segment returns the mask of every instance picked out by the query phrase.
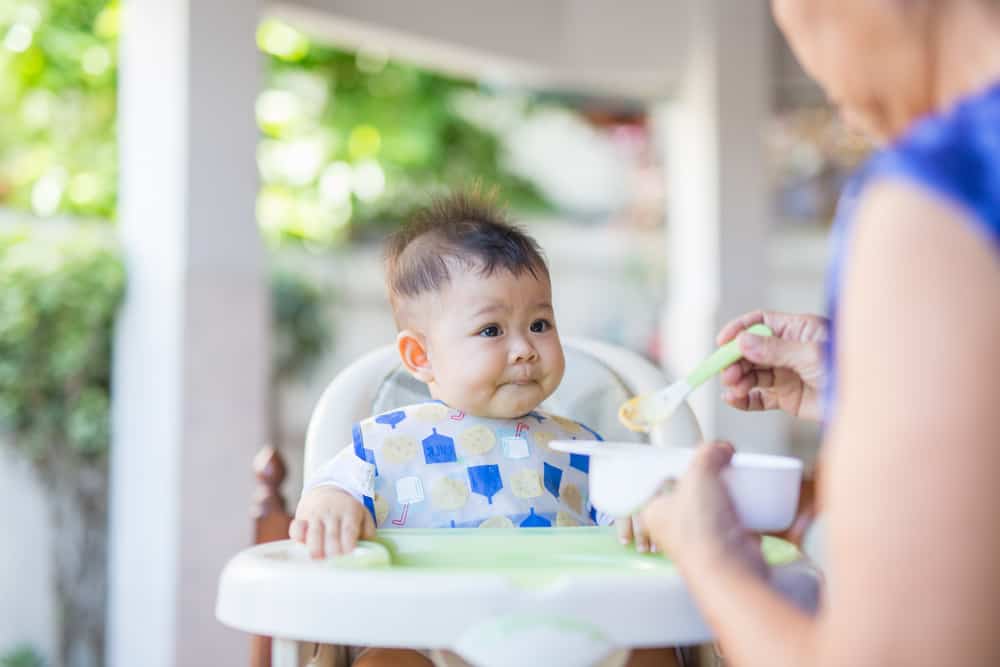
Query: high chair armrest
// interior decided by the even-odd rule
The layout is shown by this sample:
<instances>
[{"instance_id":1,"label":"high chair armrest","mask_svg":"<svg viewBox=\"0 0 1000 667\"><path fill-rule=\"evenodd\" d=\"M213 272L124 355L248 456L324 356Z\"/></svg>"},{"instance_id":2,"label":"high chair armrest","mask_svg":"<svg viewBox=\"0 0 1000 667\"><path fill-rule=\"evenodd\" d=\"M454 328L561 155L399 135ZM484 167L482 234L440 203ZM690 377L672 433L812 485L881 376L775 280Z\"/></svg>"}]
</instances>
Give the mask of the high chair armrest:
<instances>
[{"instance_id":1,"label":"high chair armrest","mask_svg":"<svg viewBox=\"0 0 1000 667\"><path fill-rule=\"evenodd\" d=\"M795 519L790 527L776 536L793 543L798 547L802 548L804 539L819 513L818 480L818 467L803 476Z\"/></svg>"},{"instance_id":2,"label":"high chair armrest","mask_svg":"<svg viewBox=\"0 0 1000 667\"><path fill-rule=\"evenodd\" d=\"M256 480L256 485L251 510L253 520L254 544L258 544L287 539L292 517L286 509L286 503L281 491L281 485L286 475L286 467L280 452L272 447L263 447L253 459L253 470ZM271 667L272 641L270 637L251 636L250 667Z\"/></svg>"}]
</instances>

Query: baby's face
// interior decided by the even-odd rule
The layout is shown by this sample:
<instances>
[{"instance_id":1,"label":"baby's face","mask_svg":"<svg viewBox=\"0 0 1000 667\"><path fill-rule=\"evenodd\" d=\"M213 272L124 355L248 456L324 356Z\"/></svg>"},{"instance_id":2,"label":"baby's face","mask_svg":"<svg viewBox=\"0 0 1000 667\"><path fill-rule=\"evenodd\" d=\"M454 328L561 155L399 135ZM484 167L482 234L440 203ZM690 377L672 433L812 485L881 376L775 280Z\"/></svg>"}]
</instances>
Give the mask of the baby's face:
<instances>
[{"instance_id":1,"label":"baby's face","mask_svg":"<svg viewBox=\"0 0 1000 667\"><path fill-rule=\"evenodd\" d=\"M432 395L450 406L477 416L500 418L518 418L534 409L558 387L564 373L564 356L555 324L549 279L544 276L536 278L526 271L517 277L503 269L485 278L472 271L455 272L450 283L436 294L429 295L424 329L426 350L433 377L429 384Z\"/></svg>"}]
</instances>

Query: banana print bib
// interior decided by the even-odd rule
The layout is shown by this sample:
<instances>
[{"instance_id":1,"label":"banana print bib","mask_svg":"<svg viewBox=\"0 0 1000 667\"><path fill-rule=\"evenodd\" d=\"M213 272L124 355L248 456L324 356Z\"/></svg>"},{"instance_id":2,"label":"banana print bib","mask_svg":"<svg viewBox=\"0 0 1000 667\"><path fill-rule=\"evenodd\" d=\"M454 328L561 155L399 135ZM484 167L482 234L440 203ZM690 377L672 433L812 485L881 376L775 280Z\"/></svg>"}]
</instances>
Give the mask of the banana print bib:
<instances>
[{"instance_id":1,"label":"banana print bib","mask_svg":"<svg viewBox=\"0 0 1000 667\"><path fill-rule=\"evenodd\" d=\"M552 440L602 439L597 433L580 423L537 410L517 419L497 419L471 416L435 401L389 411L362 421L353 427L353 442L320 470L307 486L334 485L353 495L370 510L379 528L435 528L454 527L519 528L605 524L611 521L593 509L588 500L589 457L553 451L547 446Z\"/></svg>"}]
</instances>

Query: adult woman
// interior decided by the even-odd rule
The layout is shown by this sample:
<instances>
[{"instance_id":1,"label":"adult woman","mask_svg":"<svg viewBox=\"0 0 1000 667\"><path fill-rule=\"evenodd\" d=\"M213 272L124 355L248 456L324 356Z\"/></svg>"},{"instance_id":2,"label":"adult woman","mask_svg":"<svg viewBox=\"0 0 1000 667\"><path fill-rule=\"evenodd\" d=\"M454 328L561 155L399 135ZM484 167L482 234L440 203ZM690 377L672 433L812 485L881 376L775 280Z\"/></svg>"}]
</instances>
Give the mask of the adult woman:
<instances>
[{"instance_id":1,"label":"adult woman","mask_svg":"<svg viewBox=\"0 0 1000 667\"><path fill-rule=\"evenodd\" d=\"M1000 420L994 400L1000 393L1000 360L992 353L1000 336L1000 3L996 0L773 0L775 16L801 61L851 122L885 143L847 187L834 232L835 254L830 283L830 321L756 314L725 328L719 338L730 338L741 324L765 318L779 330L779 341L740 340L750 362L726 373L729 403L745 409L778 408L809 417L823 411L826 422L823 498L827 527L828 584L821 613L808 618L775 596L761 581L762 564L754 540L741 529L717 475L733 451L723 443L706 444L674 492L653 502L642 515L655 542L676 560L733 665L1000 665L1000 522L995 514L1000 505ZM817 370L818 345L827 347L827 370Z\"/></svg>"}]
</instances>

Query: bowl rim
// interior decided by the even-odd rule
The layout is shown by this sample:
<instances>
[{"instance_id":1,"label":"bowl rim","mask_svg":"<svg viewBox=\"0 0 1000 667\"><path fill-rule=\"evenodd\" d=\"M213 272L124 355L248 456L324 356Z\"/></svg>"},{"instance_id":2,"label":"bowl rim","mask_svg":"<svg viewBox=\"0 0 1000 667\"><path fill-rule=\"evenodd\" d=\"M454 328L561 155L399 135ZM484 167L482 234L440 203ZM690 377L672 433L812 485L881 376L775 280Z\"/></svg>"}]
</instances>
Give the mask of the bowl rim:
<instances>
[{"instance_id":1,"label":"bowl rim","mask_svg":"<svg viewBox=\"0 0 1000 667\"><path fill-rule=\"evenodd\" d=\"M694 454L696 448L686 447L656 446L648 444L622 441L576 440L553 440L548 446L556 451L568 453L586 455L595 459L628 457L644 459L653 458L661 459L668 458L687 460ZM804 468L804 462L800 459L789 455L736 451L728 468L739 469L800 471Z\"/></svg>"}]
</instances>

